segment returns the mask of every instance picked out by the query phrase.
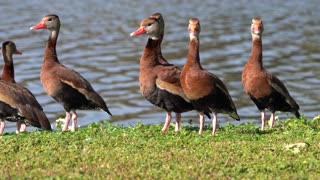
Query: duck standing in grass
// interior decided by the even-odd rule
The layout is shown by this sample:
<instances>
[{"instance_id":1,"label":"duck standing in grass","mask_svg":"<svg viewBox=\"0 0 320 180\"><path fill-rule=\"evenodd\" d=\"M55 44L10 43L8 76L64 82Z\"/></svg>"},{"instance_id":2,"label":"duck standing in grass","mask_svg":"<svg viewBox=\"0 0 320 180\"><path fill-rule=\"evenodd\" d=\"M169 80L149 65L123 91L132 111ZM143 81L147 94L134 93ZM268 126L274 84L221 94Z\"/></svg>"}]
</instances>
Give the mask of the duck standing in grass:
<instances>
[{"instance_id":1,"label":"duck standing in grass","mask_svg":"<svg viewBox=\"0 0 320 180\"><path fill-rule=\"evenodd\" d=\"M2 134L4 130L5 126L5 120L17 122L16 134L26 131L26 125L29 124L36 127L41 128L44 130L52 130L50 123L45 114L41 106L38 102L34 96L28 89L21 85L15 82L14 73L13 54L21 54L21 52L17 50L14 42L10 41L7 41L2 44L2 54L4 62L3 70L0 82L0 116L1 120L0 125L0 134Z\"/></svg>"},{"instance_id":2,"label":"duck standing in grass","mask_svg":"<svg viewBox=\"0 0 320 180\"><path fill-rule=\"evenodd\" d=\"M151 103L163 109L167 112L165 123L161 131L165 133L168 129L172 118L171 113L176 112L176 120L175 131L179 131L181 124L181 113L194 110L193 106L185 96L181 87L180 78L181 68L171 64L162 56L161 45L164 35L164 23L163 16L159 13L154 13L149 17L142 20L138 29L130 34L132 36L136 36L144 34L147 34L149 38L142 54L140 61L140 74L139 76L140 90L143 96ZM207 116L211 116L209 114L205 112Z\"/></svg>"},{"instance_id":3,"label":"duck standing in grass","mask_svg":"<svg viewBox=\"0 0 320 180\"><path fill-rule=\"evenodd\" d=\"M72 123L71 132L76 130L77 117L76 110L79 109L87 110L90 109L100 109L111 115L111 113L108 108L105 102L102 98L93 88L88 81L84 78L76 71L68 68L63 65L59 62L58 57L56 51L56 46L60 28L60 20L58 16L53 14L51 14L43 17L41 21L36 25L29 28L33 30L44 29L48 29L50 32L49 38L47 42L44 55L44 59L41 71L40 78L42 84L44 88L48 95L52 97L58 102L62 104L66 112L65 124L62 130L65 131L67 130L70 119L72 119Z\"/></svg>"},{"instance_id":4,"label":"duck standing in grass","mask_svg":"<svg viewBox=\"0 0 320 180\"><path fill-rule=\"evenodd\" d=\"M181 73L180 79L183 91L194 107L199 113L200 127L199 131L199 135L202 135L203 131L204 123L204 112L211 112L213 117L212 118L212 122L213 128L212 135L215 135L217 126L217 113L222 113L230 115L233 119L240 120L240 118L237 113L236 108L225 85L218 77L211 73L203 69L200 63L199 47L200 45L199 35L201 29L199 20L196 18L191 18L189 21L189 26L188 28L190 40L188 53L187 60Z\"/></svg>"},{"instance_id":5,"label":"duck standing in grass","mask_svg":"<svg viewBox=\"0 0 320 180\"><path fill-rule=\"evenodd\" d=\"M261 130L264 130L266 119L266 114L265 109L270 109L271 114L269 123L271 129L274 125L276 111L291 112L298 118L300 117L299 106L296 102L290 95L284 84L274 75L270 73L264 68L262 58L262 34L264 29L261 18L253 18L251 27L252 43L252 47L251 54L243 70L242 75L242 82L245 92L249 95L250 99L254 102L261 113L261 119L262 123Z\"/></svg>"}]
</instances>

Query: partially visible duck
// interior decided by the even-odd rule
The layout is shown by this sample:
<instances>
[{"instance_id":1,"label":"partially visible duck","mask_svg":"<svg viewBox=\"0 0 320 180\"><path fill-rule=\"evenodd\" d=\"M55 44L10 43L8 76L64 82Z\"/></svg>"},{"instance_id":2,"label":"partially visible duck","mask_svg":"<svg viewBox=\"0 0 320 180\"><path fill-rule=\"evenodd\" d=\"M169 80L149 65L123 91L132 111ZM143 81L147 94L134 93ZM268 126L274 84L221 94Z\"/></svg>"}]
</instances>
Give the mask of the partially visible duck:
<instances>
[{"instance_id":1,"label":"partially visible duck","mask_svg":"<svg viewBox=\"0 0 320 180\"><path fill-rule=\"evenodd\" d=\"M284 84L274 75L270 73L264 68L262 60L262 34L264 29L261 18L253 18L251 27L252 43L252 47L251 54L248 61L244 67L242 74L242 82L245 92L249 95L250 99L254 102L261 113L261 119L262 123L261 130L264 130L265 125L266 117L265 109L269 109L271 113L270 121L269 124L271 128L274 126L275 116L275 111L292 112L298 118L300 117L299 106L296 102L290 95Z\"/></svg>"},{"instance_id":2,"label":"partially visible duck","mask_svg":"<svg viewBox=\"0 0 320 180\"><path fill-rule=\"evenodd\" d=\"M48 29L50 32L49 38L47 42L44 55L44 59L41 71L40 78L42 84L47 94L53 98L58 102L62 104L66 112L66 116L65 118L66 122L64 127L62 128L63 132L67 130L70 119L72 119L72 123L71 132L76 130L77 117L76 110L79 109L87 110L88 109L100 109L106 112L110 115L112 115L108 108L105 102L102 98L92 87L89 82L78 73L74 70L68 68L63 65L59 62L58 57L56 51L56 46L60 28L60 21L58 15L50 14L43 17L41 21L36 25L30 28L34 30L41 29Z\"/></svg>"},{"instance_id":3,"label":"partially visible duck","mask_svg":"<svg viewBox=\"0 0 320 180\"><path fill-rule=\"evenodd\" d=\"M174 112L176 113L176 120L175 131L179 131L181 123L181 113L189 111L194 109L192 105L186 98L181 87L179 76L180 76L181 70L179 67L169 64L167 60L162 56L161 49L161 44L164 33L164 23L162 15L160 13L156 13L152 15L152 16L141 21L140 26L138 29L130 34L132 36L137 36L143 34L149 35L148 41L143 51L142 56L140 60L140 73L139 78L140 86L140 90L142 94L148 101L157 106L163 109L167 112L165 123L162 129L164 133L169 127L172 118L171 113Z\"/></svg>"},{"instance_id":4,"label":"partially visible duck","mask_svg":"<svg viewBox=\"0 0 320 180\"><path fill-rule=\"evenodd\" d=\"M180 78L183 91L186 97L190 100L194 107L199 113L200 127L199 131L199 135L202 135L203 131L204 123L204 112L211 112L213 117L212 118L212 122L213 128L212 135L216 135L217 119L217 113L224 113L229 115L236 120L240 120L240 119L237 113L236 108L225 85L218 77L202 68L200 61L199 48L200 44L199 39L200 29L201 29L199 20L196 18L191 18L189 21L189 26L188 28L190 40L188 53L187 60L182 71Z\"/></svg>"},{"instance_id":5,"label":"partially visible duck","mask_svg":"<svg viewBox=\"0 0 320 180\"><path fill-rule=\"evenodd\" d=\"M17 128L16 133L22 132L26 130L26 124L30 124L36 127L41 128L44 130L51 130L51 126L49 121L46 116L41 106L36 99L32 93L27 89L21 85L15 82L14 73L13 54L21 54L21 52L16 49L16 45L11 41L7 41L2 44L2 54L4 62L3 70L1 79L0 84L0 115L1 121L0 134L2 134L4 130L5 124L5 120L17 122Z\"/></svg>"}]
</instances>

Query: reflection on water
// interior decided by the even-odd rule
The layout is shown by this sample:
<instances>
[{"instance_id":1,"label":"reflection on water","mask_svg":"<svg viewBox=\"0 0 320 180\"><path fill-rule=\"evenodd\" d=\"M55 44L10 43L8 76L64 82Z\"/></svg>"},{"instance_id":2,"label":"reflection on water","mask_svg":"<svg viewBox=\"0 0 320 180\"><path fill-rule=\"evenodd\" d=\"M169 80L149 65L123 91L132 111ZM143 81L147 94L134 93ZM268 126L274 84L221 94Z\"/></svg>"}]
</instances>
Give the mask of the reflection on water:
<instances>
[{"instance_id":1,"label":"reflection on water","mask_svg":"<svg viewBox=\"0 0 320 180\"><path fill-rule=\"evenodd\" d=\"M39 80L39 75L42 62L44 47L48 35L48 31L28 31L29 27L37 23L45 14L54 13L59 15L62 23L57 50L60 61L65 65L76 70L83 75L104 98L107 102L113 115L111 122L124 125L133 124L140 120L144 123L155 123L164 122L165 115L163 111L147 102L140 94L138 84L139 59L147 39L145 36L133 38L128 35L137 28L141 20L155 12L161 12L164 16L166 24L165 35L163 43L163 53L170 62L180 66L185 63L188 45L187 25L189 17L196 17L200 19L202 25L200 54L203 67L220 77L226 84L238 109L243 122L254 119L259 124L260 114L249 98L244 94L241 83L241 75L242 69L249 56L251 45L251 38L249 30L252 17L259 16L263 19L265 28L263 37L264 51L264 64L269 71L275 74L285 83L291 94L300 105L302 114L310 118L318 114L320 98L318 91L320 73L317 69L317 63L320 58L319 45L320 21L318 8L319 2L306 3L298 1L283 2L271 1L265 4L243 0L237 2L231 1L213 2L206 0L199 2L192 2L181 0L175 0L168 4L161 1L146 1L112 0L107 2L100 0L96 0L88 2L69 1L67 6L65 1L59 0L49 4L45 1L32 0L19 4L17 0L0 3L1 16L0 33L1 42L9 39L14 41L19 49L23 51L23 55L14 57L15 63L16 81L24 85L34 93L52 122L59 117L64 117L64 111L61 105L54 102L52 98L46 95ZM79 125L84 126L90 123L110 118L107 114L101 111L79 111ZM198 115L195 111L182 114L185 123L192 118L196 124ZM219 115L220 123L235 122L225 115ZM14 124L9 123L6 132L14 130ZM287 114L278 114L282 117L287 117Z\"/></svg>"}]
</instances>

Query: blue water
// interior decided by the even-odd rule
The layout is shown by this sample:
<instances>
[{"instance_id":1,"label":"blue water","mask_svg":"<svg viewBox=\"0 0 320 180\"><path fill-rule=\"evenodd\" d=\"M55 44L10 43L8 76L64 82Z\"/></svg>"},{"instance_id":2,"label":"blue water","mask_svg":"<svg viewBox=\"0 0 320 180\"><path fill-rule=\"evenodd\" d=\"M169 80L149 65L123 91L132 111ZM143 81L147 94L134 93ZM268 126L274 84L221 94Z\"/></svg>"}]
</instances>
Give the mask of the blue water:
<instances>
[{"instance_id":1,"label":"blue water","mask_svg":"<svg viewBox=\"0 0 320 180\"><path fill-rule=\"evenodd\" d=\"M114 116L110 119L108 115L101 111L78 111L79 116L78 125L83 126L109 118L112 123L123 125L131 125L139 121L143 123L164 123L165 114L162 110L152 105L140 95L138 79L139 73L139 59L147 39L145 36L133 37L128 36L131 32L137 29L141 20L155 12L160 12L164 15L166 25L165 36L162 47L164 56L172 63L181 66L185 63L188 45L187 27L189 18L196 17L200 19L202 28L200 56L204 68L220 77L224 81L230 92L243 122L254 120L259 125L260 114L255 106L243 91L241 83L241 75L242 69L249 56L251 47L251 36L249 30L252 18L258 16L262 17L265 27L263 36L264 52L264 65L271 72L275 74L285 83L291 94L301 107L301 113L310 119L319 113L320 105L320 98L318 90L320 86L318 65L320 57L319 45L320 37L319 1L284 1L269 1L264 3L256 1L213 1L207 0L190 2L186 0L162 1L158 0L150 1L108 0L110 1L94 0L89 2L56 0L51 2L47 1L31 0L24 2L16 0L0 3L1 20L0 25L0 41L13 40L24 55L14 55L16 80L31 90L39 101L54 127L56 119L65 115L62 106L46 95L39 80L39 75L42 63L44 48L48 35L48 31L30 31L29 28L39 22L44 15L54 13L59 15L62 24L59 37L57 51L61 63L81 73L103 97L107 102L110 110ZM182 114L184 123L192 119L194 123L198 123L198 114L194 111ZM220 125L227 122L236 123L227 116L219 114ZM6 132L14 131L15 123L8 123ZM282 113L278 117L283 118L293 115Z\"/></svg>"}]
</instances>

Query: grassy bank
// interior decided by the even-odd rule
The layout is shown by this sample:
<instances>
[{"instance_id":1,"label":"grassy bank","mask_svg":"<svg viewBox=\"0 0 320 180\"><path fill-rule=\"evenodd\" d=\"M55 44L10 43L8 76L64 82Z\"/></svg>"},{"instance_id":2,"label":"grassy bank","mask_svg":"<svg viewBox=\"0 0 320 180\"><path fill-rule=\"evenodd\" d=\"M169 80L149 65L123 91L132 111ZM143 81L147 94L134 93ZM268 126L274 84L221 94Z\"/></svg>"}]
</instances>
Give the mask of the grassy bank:
<instances>
[{"instance_id":1,"label":"grassy bank","mask_svg":"<svg viewBox=\"0 0 320 180\"><path fill-rule=\"evenodd\" d=\"M269 179L274 178L284 178L315 179L320 176L320 120L289 119L282 123L278 123L274 129L261 132L258 127L251 124L234 125L230 124L219 128L215 137L211 136L211 128L207 126L202 137L197 135L198 127L184 126L180 133L174 133L172 126L166 134L160 133L162 125L144 125L140 124L127 128L111 125L107 122L96 123L75 132L45 132L35 131L18 135L12 134L6 134L0 137L1 148L0 153L0 173L2 178L73 178L142 179L176 179L249 178Z\"/></svg>"}]
</instances>

